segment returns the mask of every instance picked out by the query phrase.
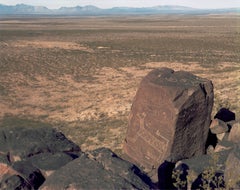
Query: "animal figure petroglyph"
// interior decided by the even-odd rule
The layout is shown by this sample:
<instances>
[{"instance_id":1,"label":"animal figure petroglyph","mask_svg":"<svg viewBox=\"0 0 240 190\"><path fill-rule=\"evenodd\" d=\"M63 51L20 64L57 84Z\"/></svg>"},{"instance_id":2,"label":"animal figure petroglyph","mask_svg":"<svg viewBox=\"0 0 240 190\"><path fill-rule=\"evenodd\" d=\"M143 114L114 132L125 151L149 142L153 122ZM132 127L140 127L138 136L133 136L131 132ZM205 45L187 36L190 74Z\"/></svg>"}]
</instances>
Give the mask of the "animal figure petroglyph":
<instances>
[{"instance_id":1,"label":"animal figure petroglyph","mask_svg":"<svg viewBox=\"0 0 240 190\"><path fill-rule=\"evenodd\" d=\"M141 112L143 113L139 113L135 116L138 118L139 122L139 128L136 134L133 138L130 139L128 139L134 143L140 138L143 141L153 149L155 150L153 151L158 153L156 154L154 154L149 151L146 152L146 156L147 158L159 161L163 160L162 159L162 157L167 149L167 148L169 141L168 139L161 135L159 131L157 131L157 134L158 138L153 135L149 130L145 128L146 124L145 122L147 115L145 112Z\"/></svg>"}]
</instances>

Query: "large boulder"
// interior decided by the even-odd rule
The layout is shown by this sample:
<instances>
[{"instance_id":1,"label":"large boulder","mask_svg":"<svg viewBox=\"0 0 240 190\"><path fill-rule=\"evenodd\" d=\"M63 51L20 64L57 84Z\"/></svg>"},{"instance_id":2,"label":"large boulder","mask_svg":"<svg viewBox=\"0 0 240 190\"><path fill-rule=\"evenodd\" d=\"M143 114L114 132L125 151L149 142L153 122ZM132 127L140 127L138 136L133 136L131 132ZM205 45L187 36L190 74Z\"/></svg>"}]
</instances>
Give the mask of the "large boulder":
<instances>
[{"instance_id":1,"label":"large boulder","mask_svg":"<svg viewBox=\"0 0 240 190\"><path fill-rule=\"evenodd\" d=\"M86 153L81 152L80 147L66 138L62 133L57 131L49 126L45 125L39 125L35 126L27 125L25 120L24 125L16 126L15 121L13 125L3 124L0 123L0 189L20 189L24 190L37 189L119 189L151 189L153 185L150 178L137 167L131 163L120 158L110 150L104 148Z\"/></svg>"},{"instance_id":2,"label":"large boulder","mask_svg":"<svg viewBox=\"0 0 240 190\"><path fill-rule=\"evenodd\" d=\"M197 155L201 155L205 153L205 144L207 139L211 118L211 114L213 103L213 85L211 81L203 78L198 77L188 72L180 71L174 72L174 70L166 68L152 70L142 81L133 102L130 114L129 123L124 148L126 154L132 162L144 167L147 172L151 175L156 176L157 169L164 160L168 159L168 161L175 162L179 160Z\"/></svg>"},{"instance_id":3,"label":"large boulder","mask_svg":"<svg viewBox=\"0 0 240 190\"><path fill-rule=\"evenodd\" d=\"M236 146L235 146L234 150L229 154L226 162L225 175L225 180L229 189L233 188L234 189L240 189L240 147Z\"/></svg>"}]
</instances>

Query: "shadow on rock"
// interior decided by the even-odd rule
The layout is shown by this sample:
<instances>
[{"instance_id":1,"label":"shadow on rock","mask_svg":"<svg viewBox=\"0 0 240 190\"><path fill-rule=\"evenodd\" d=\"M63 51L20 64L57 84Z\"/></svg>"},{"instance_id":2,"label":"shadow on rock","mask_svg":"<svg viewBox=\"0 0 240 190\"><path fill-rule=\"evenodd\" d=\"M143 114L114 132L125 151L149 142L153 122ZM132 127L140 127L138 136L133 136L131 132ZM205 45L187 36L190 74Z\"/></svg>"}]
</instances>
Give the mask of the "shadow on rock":
<instances>
[{"instance_id":1,"label":"shadow on rock","mask_svg":"<svg viewBox=\"0 0 240 190\"><path fill-rule=\"evenodd\" d=\"M209 131L206 143L205 147L206 151L209 146L213 146L215 148L218 142L217 135L212 133L210 129Z\"/></svg>"},{"instance_id":2,"label":"shadow on rock","mask_svg":"<svg viewBox=\"0 0 240 190\"><path fill-rule=\"evenodd\" d=\"M221 108L214 117L214 119L216 118L221 120L225 122L228 122L236 119L235 114L235 113L226 108Z\"/></svg>"},{"instance_id":3,"label":"shadow on rock","mask_svg":"<svg viewBox=\"0 0 240 190\"><path fill-rule=\"evenodd\" d=\"M176 189L173 184L172 175L172 173L175 167L175 163L171 162L165 160L159 167L158 170L158 185L159 189Z\"/></svg>"}]
</instances>

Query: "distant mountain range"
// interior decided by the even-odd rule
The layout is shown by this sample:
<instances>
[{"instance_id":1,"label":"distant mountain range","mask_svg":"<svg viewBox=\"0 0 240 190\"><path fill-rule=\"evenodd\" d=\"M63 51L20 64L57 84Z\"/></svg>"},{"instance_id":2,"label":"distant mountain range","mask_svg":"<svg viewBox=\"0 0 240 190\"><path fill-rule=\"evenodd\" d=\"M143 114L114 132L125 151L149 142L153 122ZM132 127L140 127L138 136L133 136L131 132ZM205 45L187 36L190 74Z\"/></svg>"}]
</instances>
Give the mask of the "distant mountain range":
<instances>
[{"instance_id":1,"label":"distant mountain range","mask_svg":"<svg viewBox=\"0 0 240 190\"><path fill-rule=\"evenodd\" d=\"M88 16L93 15L121 15L154 14L207 14L236 13L240 13L240 8L217 9L197 9L188 7L180 6L171 6L167 5L165 6L145 7L141 8L125 7L116 7L107 9L103 9L90 5L86 6L66 7L62 7L58 9L49 9L43 6L34 6L23 4L18 4L14 6L11 6L0 4L0 15L67 15L71 16L78 15Z\"/></svg>"}]
</instances>

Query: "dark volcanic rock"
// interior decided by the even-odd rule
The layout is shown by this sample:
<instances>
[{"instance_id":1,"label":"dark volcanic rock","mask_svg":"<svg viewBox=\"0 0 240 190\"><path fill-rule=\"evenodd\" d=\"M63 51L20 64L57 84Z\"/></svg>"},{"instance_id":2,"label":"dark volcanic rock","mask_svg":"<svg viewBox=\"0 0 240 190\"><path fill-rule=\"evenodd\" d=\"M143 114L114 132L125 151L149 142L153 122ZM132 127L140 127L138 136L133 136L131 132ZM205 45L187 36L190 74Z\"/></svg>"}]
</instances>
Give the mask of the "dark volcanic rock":
<instances>
[{"instance_id":1,"label":"dark volcanic rock","mask_svg":"<svg viewBox=\"0 0 240 190\"><path fill-rule=\"evenodd\" d=\"M151 189L151 184L144 183L144 180L150 183L149 179L146 175L142 174L138 168L132 164L117 157L114 153L109 150L105 149L100 149L90 153L89 155L82 155L77 159L64 166L60 169L47 178L47 179L41 188L43 190L68 189L133 189Z\"/></svg>"},{"instance_id":2,"label":"dark volcanic rock","mask_svg":"<svg viewBox=\"0 0 240 190\"><path fill-rule=\"evenodd\" d=\"M27 183L29 185L34 189L38 189L43 183L45 180L45 179L42 174L40 170L32 165L30 162L24 161L18 161L20 162L15 162L12 167Z\"/></svg>"},{"instance_id":3,"label":"dark volcanic rock","mask_svg":"<svg viewBox=\"0 0 240 190\"><path fill-rule=\"evenodd\" d=\"M65 165L76 158L72 157L72 156L62 152L58 152L60 153L51 154L53 153L43 153L36 155L33 156L27 159L27 160L31 162L31 164L39 169L46 178L48 176L56 170Z\"/></svg>"},{"instance_id":4,"label":"dark volcanic rock","mask_svg":"<svg viewBox=\"0 0 240 190\"><path fill-rule=\"evenodd\" d=\"M23 190L38 189L119 189L149 189L153 187L151 179L146 175L137 167L129 162L121 159L115 154L109 150L104 148L92 151L87 154L82 153L77 145L70 141L61 133L49 127L18 127L0 126L0 189L19 189Z\"/></svg>"},{"instance_id":5,"label":"dark volcanic rock","mask_svg":"<svg viewBox=\"0 0 240 190\"><path fill-rule=\"evenodd\" d=\"M175 162L184 158L189 158L195 155L200 155L205 153L205 143L207 139L210 122L210 118L213 104L213 87L212 82L206 79L200 78L188 72L179 71L175 73L172 69L163 68L154 70L147 75L142 81L135 97L131 110L128 129L124 149L131 161L142 166L149 172L153 170L157 170L158 166L169 156L171 157L171 161Z\"/></svg>"},{"instance_id":6,"label":"dark volcanic rock","mask_svg":"<svg viewBox=\"0 0 240 190\"><path fill-rule=\"evenodd\" d=\"M20 127L6 126L8 127L1 126L0 129L0 185L1 189L38 189L43 183L45 179L51 172L58 169L74 159L81 153L79 146L78 146L69 140L61 133L49 127L40 126L35 128L33 127Z\"/></svg>"},{"instance_id":7,"label":"dark volcanic rock","mask_svg":"<svg viewBox=\"0 0 240 190\"><path fill-rule=\"evenodd\" d=\"M62 152L78 152L81 148L69 140L61 133L51 128L47 127L38 127L34 128L26 127L5 127L0 129L0 152L6 155L8 155L10 162L20 161L21 160L32 156L37 154L49 152L51 153Z\"/></svg>"},{"instance_id":8,"label":"dark volcanic rock","mask_svg":"<svg viewBox=\"0 0 240 190\"><path fill-rule=\"evenodd\" d=\"M11 176L5 179L0 182L0 189L3 190L28 190L32 189L30 185L29 185L27 181L24 180L21 176L17 175L12 175L14 176Z\"/></svg>"},{"instance_id":9,"label":"dark volcanic rock","mask_svg":"<svg viewBox=\"0 0 240 190\"><path fill-rule=\"evenodd\" d=\"M24 161L20 161L12 164L11 166L6 164L0 163L0 189L37 189L42 185L45 180L45 179L39 169L33 166L30 162Z\"/></svg>"},{"instance_id":10,"label":"dark volcanic rock","mask_svg":"<svg viewBox=\"0 0 240 190\"><path fill-rule=\"evenodd\" d=\"M118 175L125 179L131 183L137 188L141 189L143 186L144 182L150 186L151 188L152 183L150 178L146 175L142 173L140 169L131 163L120 158L114 153L109 149L104 148L100 148L89 153L91 156L89 157L92 157L102 165L103 165L104 169L109 171L116 175Z\"/></svg>"}]
</instances>

